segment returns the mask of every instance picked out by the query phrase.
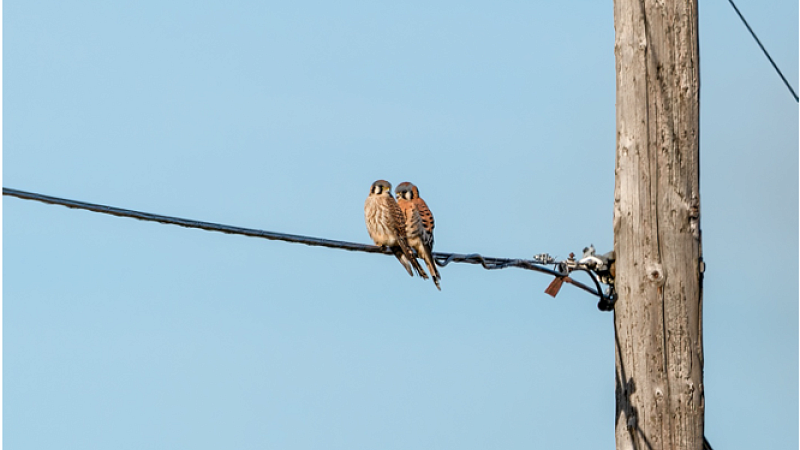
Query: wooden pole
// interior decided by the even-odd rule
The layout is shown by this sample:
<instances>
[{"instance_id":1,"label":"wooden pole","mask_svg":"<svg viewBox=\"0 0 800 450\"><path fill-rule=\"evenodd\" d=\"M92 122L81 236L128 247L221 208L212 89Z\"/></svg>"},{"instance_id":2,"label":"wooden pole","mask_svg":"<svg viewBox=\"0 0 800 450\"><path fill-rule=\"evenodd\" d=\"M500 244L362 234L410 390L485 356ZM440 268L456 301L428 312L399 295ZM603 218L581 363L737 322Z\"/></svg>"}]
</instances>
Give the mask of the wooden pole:
<instances>
[{"instance_id":1,"label":"wooden pole","mask_svg":"<svg viewBox=\"0 0 800 450\"><path fill-rule=\"evenodd\" d=\"M614 311L616 350L616 442L618 450L703 449L704 409L702 320L702 254L699 221L699 70L697 0L614 0L614 7L617 84L617 128L614 224L614 247L616 254L616 288L618 296Z\"/></svg>"}]
</instances>

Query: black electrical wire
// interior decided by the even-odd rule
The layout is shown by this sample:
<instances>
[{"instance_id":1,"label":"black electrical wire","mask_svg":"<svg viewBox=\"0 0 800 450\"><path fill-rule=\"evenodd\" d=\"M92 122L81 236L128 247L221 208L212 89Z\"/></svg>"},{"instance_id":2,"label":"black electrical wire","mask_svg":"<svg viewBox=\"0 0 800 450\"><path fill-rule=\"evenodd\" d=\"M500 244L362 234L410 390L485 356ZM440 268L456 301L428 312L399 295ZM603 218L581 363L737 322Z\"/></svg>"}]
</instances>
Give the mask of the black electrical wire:
<instances>
[{"instance_id":1,"label":"black electrical wire","mask_svg":"<svg viewBox=\"0 0 800 450\"><path fill-rule=\"evenodd\" d=\"M122 217L134 218L139 220L155 222L205 230L295 243L354 251L393 255L390 249L378 246L260 230L199 221L155 214L72 200L55 197L8 188L3 188L3 195L90 211ZM439 266L443 267L453 262L459 263L478 264L488 270L500 269L512 267L535 271L558 277L567 277L570 273L553 269L546 266L555 262L550 257L539 260L515 259L486 257L476 254L463 254L434 252L433 256ZM589 273L596 285L596 289L571 279L569 283L603 300L611 300L602 291L593 274Z\"/></svg>"},{"instance_id":2,"label":"black electrical wire","mask_svg":"<svg viewBox=\"0 0 800 450\"><path fill-rule=\"evenodd\" d=\"M770 55L748 23L733 1L734 0L728 0L731 5L752 36L759 46L789 90L796 101L800 102L800 99L797 94L791 86Z\"/></svg>"}]
</instances>

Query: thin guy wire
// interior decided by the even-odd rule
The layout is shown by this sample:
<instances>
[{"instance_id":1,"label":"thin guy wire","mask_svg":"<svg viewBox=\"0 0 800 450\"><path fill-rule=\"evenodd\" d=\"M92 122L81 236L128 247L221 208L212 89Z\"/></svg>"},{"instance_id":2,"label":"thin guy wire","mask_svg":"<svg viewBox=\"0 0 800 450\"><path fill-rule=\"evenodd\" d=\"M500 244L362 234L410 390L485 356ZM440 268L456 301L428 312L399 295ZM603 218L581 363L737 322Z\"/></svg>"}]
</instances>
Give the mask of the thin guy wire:
<instances>
[{"instance_id":1,"label":"thin guy wire","mask_svg":"<svg viewBox=\"0 0 800 450\"><path fill-rule=\"evenodd\" d=\"M31 200L122 217L206 230L295 243L354 251L394 255L388 248L342 241L281 233L219 224L148 213L102 205L43 195L4 187L3 194L26 200ZM532 260L485 257L478 254L459 254L434 252L433 256L439 266L444 267L452 262L474 264L478 264L488 270L492 270L513 267L545 273L557 277L567 277L569 273L556 270L545 267L543 262ZM597 286L596 290L580 282L567 278L566 281L585 291L602 299L606 298L594 276L590 273Z\"/></svg>"},{"instance_id":2,"label":"thin guy wire","mask_svg":"<svg viewBox=\"0 0 800 450\"><path fill-rule=\"evenodd\" d=\"M783 81L792 94L796 101L800 102L800 99L793 89L768 52L756 35L742 14L732 0L728 0L741 20L744 24L761 49L768 59Z\"/></svg>"}]
</instances>

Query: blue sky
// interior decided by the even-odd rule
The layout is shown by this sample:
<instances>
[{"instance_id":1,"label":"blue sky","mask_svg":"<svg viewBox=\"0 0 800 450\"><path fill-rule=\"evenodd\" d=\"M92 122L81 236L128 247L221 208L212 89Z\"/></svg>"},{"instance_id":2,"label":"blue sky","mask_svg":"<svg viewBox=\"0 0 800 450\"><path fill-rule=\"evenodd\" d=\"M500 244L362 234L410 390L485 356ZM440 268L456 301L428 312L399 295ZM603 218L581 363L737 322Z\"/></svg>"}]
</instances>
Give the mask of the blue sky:
<instances>
[{"instance_id":1,"label":"blue sky","mask_svg":"<svg viewBox=\"0 0 800 450\"><path fill-rule=\"evenodd\" d=\"M544 251L561 258L592 243L602 252L611 250L615 132L614 13L611 2L405 2L386 6L368 2L90 2L6 1L4 11L3 186L155 213L267 230L369 243L361 208L375 179L416 183L436 217L436 251L525 258ZM3 203L4 442L10 449L201 448L359 449L614 448L614 352L612 315L597 311L594 298L567 285L555 300L544 294L549 277L516 269L492 271L457 263L442 269L442 293L430 283L408 277L394 258L226 235L113 217L5 197ZM700 3L701 99L701 221L706 272L704 306L706 434L716 449L798 448L798 106L725 0ZM793 85L798 86L798 2L736 2Z\"/></svg>"}]
</instances>

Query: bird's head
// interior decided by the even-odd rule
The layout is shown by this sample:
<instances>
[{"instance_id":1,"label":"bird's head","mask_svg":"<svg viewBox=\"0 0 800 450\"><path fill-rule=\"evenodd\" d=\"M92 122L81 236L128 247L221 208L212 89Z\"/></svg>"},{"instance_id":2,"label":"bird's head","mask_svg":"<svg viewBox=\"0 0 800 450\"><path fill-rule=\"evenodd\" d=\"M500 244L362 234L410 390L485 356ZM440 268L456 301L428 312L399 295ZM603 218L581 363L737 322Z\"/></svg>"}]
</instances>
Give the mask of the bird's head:
<instances>
[{"instance_id":1,"label":"bird's head","mask_svg":"<svg viewBox=\"0 0 800 450\"><path fill-rule=\"evenodd\" d=\"M415 186L409 182L403 182L398 185L395 191L397 200L401 200L399 199L411 200L414 198L418 197L418 192Z\"/></svg>"},{"instance_id":2,"label":"bird's head","mask_svg":"<svg viewBox=\"0 0 800 450\"><path fill-rule=\"evenodd\" d=\"M371 195L382 195L388 192L391 197L391 185L388 181L382 180L377 180L372 184L371 189Z\"/></svg>"}]
</instances>

